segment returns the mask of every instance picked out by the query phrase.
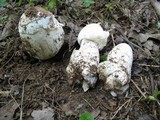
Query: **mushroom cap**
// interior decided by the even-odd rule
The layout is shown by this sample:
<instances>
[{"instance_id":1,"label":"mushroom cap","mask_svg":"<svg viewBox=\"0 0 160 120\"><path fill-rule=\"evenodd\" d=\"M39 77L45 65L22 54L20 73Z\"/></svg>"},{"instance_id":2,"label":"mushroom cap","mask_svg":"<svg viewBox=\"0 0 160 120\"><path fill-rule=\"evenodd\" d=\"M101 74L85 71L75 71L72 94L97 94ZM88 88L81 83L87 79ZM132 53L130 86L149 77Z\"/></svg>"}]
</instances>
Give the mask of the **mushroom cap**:
<instances>
[{"instance_id":1,"label":"mushroom cap","mask_svg":"<svg viewBox=\"0 0 160 120\"><path fill-rule=\"evenodd\" d=\"M100 50L101 50L106 46L108 37L109 37L109 33L108 31L104 31L100 25L101 24L92 23L87 25L80 31L80 32L78 36L78 43L81 44L81 41L84 39L95 42L97 45L99 49Z\"/></svg>"},{"instance_id":2,"label":"mushroom cap","mask_svg":"<svg viewBox=\"0 0 160 120\"><path fill-rule=\"evenodd\" d=\"M40 7L31 7L31 8L26 10L22 15L20 19L18 28L22 43L24 44L26 50L29 54L35 58L43 60L48 59L52 57L56 54L57 54L64 42L64 32L62 27L63 25L57 21L57 20L54 15L50 12Z\"/></svg>"}]
</instances>

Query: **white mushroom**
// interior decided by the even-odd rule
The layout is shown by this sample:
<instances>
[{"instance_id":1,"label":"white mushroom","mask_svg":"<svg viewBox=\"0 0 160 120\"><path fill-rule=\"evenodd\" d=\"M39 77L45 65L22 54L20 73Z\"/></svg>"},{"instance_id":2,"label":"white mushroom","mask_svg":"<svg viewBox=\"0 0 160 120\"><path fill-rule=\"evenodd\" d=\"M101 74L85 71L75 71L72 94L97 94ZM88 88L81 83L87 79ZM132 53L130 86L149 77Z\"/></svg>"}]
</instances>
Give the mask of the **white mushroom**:
<instances>
[{"instance_id":1,"label":"white mushroom","mask_svg":"<svg viewBox=\"0 0 160 120\"><path fill-rule=\"evenodd\" d=\"M95 42L98 46L99 50L101 50L106 46L108 37L109 37L109 33L108 31L104 31L100 25L101 24L92 23L87 25L80 31L80 32L78 36L78 41L79 45L81 43L83 39L85 39Z\"/></svg>"},{"instance_id":2,"label":"white mushroom","mask_svg":"<svg viewBox=\"0 0 160 120\"><path fill-rule=\"evenodd\" d=\"M128 44L124 43L121 43L113 48L109 53L107 59L107 61L105 61L99 64L98 68L99 78L105 81L105 89L107 90L111 89L112 90L117 90L124 91L124 89L127 84L130 80L131 76L131 71L133 59L133 53L131 48Z\"/></svg>"},{"instance_id":3,"label":"white mushroom","mask_svg":"<svg viewBox=\"0 0 160 120\"><path fill-rule=\"evenodd\" d=\"M29 54L35 58L43 60L48 59L52 57L57 54L64 42L64 32L62 27L63 25L57 21L57 20L54 15L50 12L40 7L31 7L31 8L26 10L22 15L19 22L19 26L18 27L22 43L24 44L26 49Z\"/></svg>"},{"instance_id":4,"label":"white mushroom","mask_svg":"<svg viewBox=\"0 0 160 120\"><path fill-rule=\"evenodd\" d=\"M82 84L83 90L86 92L90 87L94 87L95 84L97 80L97 67L99 63L99 53L97 45L94 42L83 39L80 46L79 50L74 49L72 55L71 55L69 64L66 69L68 75L69 83L72 84L76 82L81 82Z\"/></svg>"}]
</instances>

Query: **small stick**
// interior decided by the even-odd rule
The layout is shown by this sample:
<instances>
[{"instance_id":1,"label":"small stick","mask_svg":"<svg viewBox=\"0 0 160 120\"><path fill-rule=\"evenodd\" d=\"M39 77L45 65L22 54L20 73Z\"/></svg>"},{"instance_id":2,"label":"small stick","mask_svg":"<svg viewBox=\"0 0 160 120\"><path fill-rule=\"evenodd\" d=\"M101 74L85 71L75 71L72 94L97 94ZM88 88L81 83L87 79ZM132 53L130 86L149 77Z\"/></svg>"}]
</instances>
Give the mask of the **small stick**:
<instances>
[{"instance_id":1,"label":"small stick","mask_svg":"<svg viewBox=\"0 0 160 120\"><path fill-rule=\"evenodd\" d=\"M23 106L24 96L24 92L25 84L28 79L28 77L31 75L29 74L25 79L23 83L22 90L22 94L20 108L20 120L22 120L23 114Z\"/></svg>"},{"instance_id":2,"label":"small stick","mask_svg":"<svg viewBox=\"0 0 160 120\"><path fill-rule=\"evenodd\" d=\"M132 79L131 81L135 86L140 93L141 93L144 98L147 98L145 95L137 85Z\"/></svg>"},{"instance_id":3,"label":"small stick","mask_svg":"<svg viewBox=\"0 0 160 120\"><path fill-rule=\"evenodd\" d=\"M151 65L141 64L137 64L140 66L151 67L155 68L159 68L160 66L160 65Z\"/></svg>"},{"instance_id":4,"label":"small stick","mask_svg":"<svg viewBox=\"0 0 160 120\"><path fill-rule=\"evenodd\" d=\"M94 110L94 107L84 98L83 98L86 103Z\"/></svg>"},{"instance_id":5,"label":"small stick","mask_svg":"<svg viewBox=\"0 0 160 120\"><path fill-rule=\"evenodd\" d=\"M130 98L130 99L120 106L113 116L112 115L111 120L114 119L114 118L117 114L122 108L123 107L129 102L130 102L132 98Z\"/></svg>"}]
</instances>

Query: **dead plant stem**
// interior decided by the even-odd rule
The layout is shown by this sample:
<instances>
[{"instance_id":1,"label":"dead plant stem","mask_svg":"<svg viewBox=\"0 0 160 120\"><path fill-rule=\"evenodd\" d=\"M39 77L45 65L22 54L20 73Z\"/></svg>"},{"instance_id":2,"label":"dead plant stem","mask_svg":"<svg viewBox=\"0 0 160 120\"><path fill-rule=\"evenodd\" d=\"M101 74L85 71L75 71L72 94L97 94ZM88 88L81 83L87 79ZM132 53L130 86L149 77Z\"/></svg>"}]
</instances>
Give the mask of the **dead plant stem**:
<instances>
[{"instance_id":1,"label":"dead plant stem","mask_svg":"<svg viewBox=\"0 0 160 120\"><path fill-rule=\"evenodd\" d=\"M23 83L22 90L22 94L20 106L20 120L22 120L23 114L23 106L24 96L24 92L25 84L28 79L29 75L25 78L25 79Z\"/></svg>"},{"instance_id":2,"label":"dead plant stem","mask_svg":"<svg viewBox=\"0 0 160 120\"><path fill-rule=\"evenodd\" d=\"M137 89L141 94L144 98L147 98L145 95L137 85L133 80L130 81L134 84Z\"/></svg>"},{"instance_id":3,"label":"dead plant stem","mask_svg":"<svg viewBox=\"0 0 160 120\"><path fill-rule=\"evenodd\" d=\"M111 120L113 120L117 114L126 104L132 100L132 98L131 98L128 100L118 108L114 115L111 117Z\"/></svg>"}]
</instances>

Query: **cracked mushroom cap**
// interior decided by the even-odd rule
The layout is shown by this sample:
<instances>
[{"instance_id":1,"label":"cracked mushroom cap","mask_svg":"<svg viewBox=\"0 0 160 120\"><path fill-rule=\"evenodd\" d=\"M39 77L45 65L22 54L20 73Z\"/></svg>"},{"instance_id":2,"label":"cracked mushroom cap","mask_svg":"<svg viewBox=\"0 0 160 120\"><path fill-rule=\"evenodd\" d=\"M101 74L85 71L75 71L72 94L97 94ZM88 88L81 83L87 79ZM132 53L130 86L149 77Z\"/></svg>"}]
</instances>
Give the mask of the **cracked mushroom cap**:
<instances>
[{"instance_id":1,"label":"cracked mushroom cap","mask_svg":"<svg viewBox=\"0 0 160 120\"><path fill-rule=\"evenodd\" d=\"M42 60L48 59L52 57L57 54L64 42L64 32L62 27L63 25L57 21L57 20L54 15L50 12L40 7L31 7L31 8L26 10L22 15L20 19L18 28L22 43L24 44L26 51L33 57Z\"/></svg>"}]
</instances>

